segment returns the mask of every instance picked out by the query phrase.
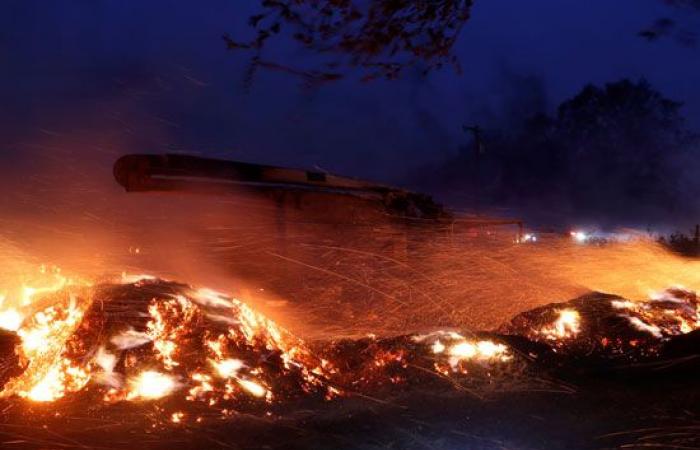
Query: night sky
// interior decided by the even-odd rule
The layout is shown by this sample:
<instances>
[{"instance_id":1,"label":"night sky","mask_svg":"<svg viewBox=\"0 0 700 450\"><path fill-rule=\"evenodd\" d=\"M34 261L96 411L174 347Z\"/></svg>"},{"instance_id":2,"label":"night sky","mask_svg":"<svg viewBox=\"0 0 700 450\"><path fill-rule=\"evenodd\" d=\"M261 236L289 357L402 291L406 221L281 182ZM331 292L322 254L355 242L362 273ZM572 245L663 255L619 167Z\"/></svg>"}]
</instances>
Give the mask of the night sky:
<instances>
[{"instance_id":1,"label":"night sky","mask_svg":"<svg viewBox=\"0 0 700 450\"><path fill-rule=\"evenodd\" d=\"M493 127L509 127L513 106L523 102L550 111L590 82L600 84L625 78L645 77L666 96L685 103L684 112L692 126L700 129L700 49L680 45L669 38L649 43L636 34L659 17L673 17L689 28L698 23L692 13L676 10L658 0L499 0L477 1L455 48L465 72L460 75L449 68L425 78L409 73L399 81L362 83L352 79L328 85L310 93L300 88L299 79L284 73L260 71L249 91L244 90L243 73L248 60L245 54L227 51L221 36L249 36L248 16L257 9L257 2L222 0L205 2L77 0L58 2L8 0L0 8L0 99L0 153L4 174L33 170L33 162L69 154L73 159L96 158L108 163L116 155L127 153L181 151L251 161L303 167L317 167L345 174L399 183L408 175L426 164L441 162L467 142L460 125L474 122ZM305 61L296 48L281 41L272 49L289 62Z\"/></svg>"}]
</instances>

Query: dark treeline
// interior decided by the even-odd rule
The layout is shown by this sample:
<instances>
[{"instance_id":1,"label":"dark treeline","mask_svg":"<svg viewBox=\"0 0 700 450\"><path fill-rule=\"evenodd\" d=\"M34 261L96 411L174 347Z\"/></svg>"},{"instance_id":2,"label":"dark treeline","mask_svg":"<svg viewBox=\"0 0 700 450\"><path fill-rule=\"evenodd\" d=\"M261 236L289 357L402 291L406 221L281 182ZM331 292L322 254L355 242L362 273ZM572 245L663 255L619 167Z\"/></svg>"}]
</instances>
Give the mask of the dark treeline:
<instances>
[{"instance_id":1,"label":"dark treeline","mask_svg":"<svg viewBox=\"0 0 700 450\"><path fill-rule=\"evenodd\" d=\"M663 236L659 237L658 242L670 250L682 255L692 257L700 257L700 225L696 225L688 234L678 231L676 231L667 236Z\"/></svg>"},{"instance_id":2,"label":"dark treeline","mask_svg":"<svg viewBox=\"0 0 700 450\"><path fill-rule=\"evenodd\" d=\"M559 105L554 114L539 113L523 118L507 129L487 129L473 134L472 142L462 148L458 154L419 178L420 186L466 207L476 208L508 207L534 219L544 219L548 213L559 213L574 219L632 225L675 224L682 220L693 220L698 210L695 199L699 193L692 172L697 165L698 136L687 128L681 112L681 103L666 98L645 81L624 80L601 86L587 85L575 96Z\"/></svg>"}]
</instances>

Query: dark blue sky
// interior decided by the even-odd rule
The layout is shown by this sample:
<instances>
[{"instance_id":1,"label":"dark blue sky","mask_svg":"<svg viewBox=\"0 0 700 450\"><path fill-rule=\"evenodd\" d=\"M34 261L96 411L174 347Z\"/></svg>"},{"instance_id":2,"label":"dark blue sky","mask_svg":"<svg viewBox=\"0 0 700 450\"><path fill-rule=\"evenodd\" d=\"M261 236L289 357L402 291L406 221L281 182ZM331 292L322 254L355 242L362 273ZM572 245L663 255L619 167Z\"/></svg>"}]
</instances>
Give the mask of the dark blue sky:
<instances>
[{"instance_id":1,"label":"dark blue sky","mask_svg":"<svg viewBox=\"0 0 700 450\"><path fill-rule=\"evenodd\" d=\"M299 88L299 80L281 73L260 73L251 92L245 92L241 82L246 56L225 51L221 37L225 32L244 37L248 31L246 21L258 1L220 0L202 2L91 0L55 1L5 0L0 7L0 133L0 153L14 161L20 153L39 159L50 148L107 161L119 153L179 150L263 162L297 166L318 166L332 171L393 181L409 171L454 152L465 140L459 125L474 121L490 126L507 126L519 104L539 104L551 108L577 92L587 82L602 83L626 77L645 77L671 98L686 102L685 112L692 125L700 129L700 51L663 40L649 44L635 34L661 16L679 17L692 25L694 20L656 0L476 0L471 19L463 30L456 49L465 71L461 76L448 68L426 79L409 76L398 82L361 83L349 80L328 86L309 95ZM279 45L276 50L291 61L304 61L292 46Z\"/></svg>"}]
</instances>

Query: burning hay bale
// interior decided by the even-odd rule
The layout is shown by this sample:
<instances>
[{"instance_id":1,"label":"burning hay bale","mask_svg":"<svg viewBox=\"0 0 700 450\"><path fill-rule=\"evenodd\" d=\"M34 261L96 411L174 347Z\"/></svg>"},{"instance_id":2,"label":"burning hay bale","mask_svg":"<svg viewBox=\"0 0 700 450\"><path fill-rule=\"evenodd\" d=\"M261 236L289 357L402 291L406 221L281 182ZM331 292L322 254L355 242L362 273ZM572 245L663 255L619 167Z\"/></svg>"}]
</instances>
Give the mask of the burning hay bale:
<instances>
[{"instance_id":1,"label":"burning hay bale","mask_svg":"<svg viewBox=\"0 0 700 450\"><path fill-rule=\"evenodd\" d=\"M468 337L454 331L442 331L423 335L409 335L380 339L374 336L358 339L318 343L316 351L323 359L329 361L335 369L332 378L335 383L353 391L373 394L432 386L464 387L477 385L481 387L492 382L495 374L514 377L524 368L525 362L497 337L488 334L474 335Z\"/></svg>"},{"instance_id":2,"label":"burning hay bale","mask_svg":"<svg viewBox=\"0 0 700 450\"><path fill-rule=\"evenodd\" d=\"M525 337L531 341L547 345L560 357L560 364L579 365L586 367L616 367L621 364L629 364L663 358L670 355L669 349L679 349L678 340L689 340L685 336L699 327L698 305L695 293L674 287L645 300L633 301L613 295L598 293L591 293L565 303L552 304L521 313L499 328L499 333Z\"/></svg>"},{"instance_id":3,"label":"burning hay bale","mask_svg":"<svg viewBox=\"0 0 700 450\"><path fill-rule=\"evenodd\" d=\"M324 373L320 361L313 356L298 339L238 301L209 290L195 290L185 285L157 280L143 279L132 283L99 285L93 291L91 305L80 314L80 323L64 341L59 355L54 355L61 363L46 370L42 360L31 361L28 369L5 390L4 395L12 394L36 400L55 400L82 390L88 383L94 387L90 393L106 402L149 400L171 397L180 402L198 402L223 411L235 406L237 410L263 408L268 403L301 395L329 395L328 388L322 385L319 377ZM46 383L57 387L44 395L37 395L36 386ZM85 381L79 384L73 382L76 377Z\"/></svg>"},{"instance_id":4,"label":"burning hay bale","mask_svg":"<svg viewBox=\"0 0 700 450\"><path fill-rule=\"evenodd\" d=\"M397 392L419 389L460 389L480 396L490 388L531 383L563 368L592 369L617 367L622 363L648 362L668 357L683 357L696 354L697 302L693 293L680 289L668 290L648 300L633 302L616 296L593 293L565 303L550 305L519 314L495 333L464 333L446 331L381 338L375 336L308 344L238 300L214 291L149 277L140 277L116 283L50 289L27 304L35 308L16 324L16 331L0 333L0 350L3 356L2 397L23 398L36 402L88 403L105 411L120 405L154 405L176 424L186 415L215 414L218 418L240 413L264 415L300 402L321 402L348 396L390 397Z\"/></svg>"},{"instance_id":5,"label":"burning hay bale","mask_svg":"<svg viewBox=\"0 0 700 450\"><path fill-rule=\"evenodd\" d=\"M450 385L459 377L488 378L491 370L513 364L515 357L504 343L487 336L469 338L455 332L438 332L426 335L409 335L384 339L369 337L365 339L317 343L313 348L239 301L214 291L157 279L143 278L116 284L108 283L91 287L89 300L61 291L54 293L57 303L23 320L18 332L23 338L17 348L29 360L25 371L11 379L3 391L4 396L17 396L36 401L54 401L71 396L83 396L109 404L124 402L165 399L178 407L189 402L222 412L235 411L268 412L270 405L299 398L329 399L339 395L374 392L396 385L414 386L429 381ZM36 346L34 335L49 339L45 346Z\"/></svg>"}]
</instances>

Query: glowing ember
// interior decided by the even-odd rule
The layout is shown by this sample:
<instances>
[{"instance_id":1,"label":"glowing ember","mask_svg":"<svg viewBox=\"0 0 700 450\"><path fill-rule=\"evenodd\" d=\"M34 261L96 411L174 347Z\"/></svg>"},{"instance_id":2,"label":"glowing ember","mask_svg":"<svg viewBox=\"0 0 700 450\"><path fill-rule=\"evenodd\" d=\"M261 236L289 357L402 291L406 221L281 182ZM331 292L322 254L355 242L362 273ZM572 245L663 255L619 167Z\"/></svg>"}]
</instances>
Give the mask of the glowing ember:
<instances>
[{"instance_id":1,"label":"glowing ember","mask_svg":"<svg viewBox=\"0 0 700 450\"><path fill-rule=\"evenodd\" d=\"M242 387L248 392L252 395L256 397L263 397L267 394L267 390L263 387L255 382L248 380L242 379L238 379L238 384Z\"/></svg>"},{"instance_id":2,"label":"glowing ember","mask_svg":"<svg viewBox=\"0 0 700 450\"><path fill-rule=\"evenodd\" d=\"M130 381L130 390L126 398L130 400L133 399L139 399L152 400L161 398L167 396L176 389L177 385L173 378L167 375L154 371L147 371L142 373L135 379Z\"/></svg>"},{"instance_id":3,"label":"glowing ember","mask_svg":"<svg viewBox=\"0 0 700 450\"><path fill-rule=\"evenodd\" d=\"M512 358L511 357L506 346L502 344L497 344L489 340L482 340L473 342L468 341L460 342L450 347L448 351L450 365L454 367L463 361L470 361L470 360L482 362L491 361L498 361L505 362Z\"/></svg>"},{"instance_id":4,"label":"glowing ember","mask_svg":"<svg viewBox=\"0 0 700 450\"><path fill-rule=\"evenodd\" d=\"M183 296L179 295L172 299L152 303L148 309L150 315L152 319L147 323L147 332L148 336L153 342L154 348L159 357L163 362L166 369L170 369L180 364L174 359L177 348L177 342L181 336L187 332L187 328L182 325L191 321L197 310L190 301ZM182 317L182 323L169 322L166 318L169 315L178 315Z\"/></svg>"},{"instance_id":5,"label":"glowing ember","mask_svg":"<svg viewBox=\"0 0 700 450\"><path fill-rule=\"evenodd\" d=\"M432 350L434 354L439 354L444 352L445 348L444 344L441 343L440 340L436 340L434 344L432 346Z\"/></svg>"},{"instance_id":6,"label":"glowing ember","mask_svg":"<svg viewBox=\"0 0 700 450\"><path fill-rule=\"evenodd\" d=\"M67 282L54 285L65 287L40 303L32 299L34 305L44 304L28 314L15 307L0 309L3 326L15 330L20 342L17 352L24 366L20 375L9 379L3 387L2 396L17 396L40 402L49 402L83 390L91 381L106 402L154 400L184 392L182 399L229 411L234 410L238 404L251 405L261 400L264 404L289 396L315 394L328 399L339 392L320 380L333 370L329 363L316 358L299 339L244 304L223 294L207 289L194 290L187 286L140 275L135 277L123 276L132 284L106 285L78 292L67 288ZM23 294L40 292L33 289L22 289ZM96 300L106 294L106 300ZM182 418L174 415L174 422Z\"/></svg>"},{"instance_id":7,"label":"glowing ember","mask_svg":"<svg viewBox=\"0 0 700 450\"><path fill-rule=\"evenodd\" d=\"M476 356L478 352L477 348L474 344L467 342L463 342L453 346L449 350L449 355L456 358L461 359L470 359Z\"/></svg>"},{"instance_id":8,"label":"glowing ember","mask_svg":"<svg viewBox=\"0 0 700 450\"><path fill-rule=\"evenodd\" d=\"M9 329L14 328L21 340L21 347L17 351L29 365L22 375L9 381L4 387L0 395L4 396L17 395L37 401L51 401L61 398L67 393L81 390L90 379L89 370L63 356L64 345L78 327L83 317L84 307L72 293L64 291L52 305L24 318L22 313L13 308L6 309L2 312L4 319L11 321ZM26 310L39 300L34 295L46 296L58 289L77 284L58 274L58 270L50 271L53 278L59 279L49 287L35 288L23 287L20 302Z\"/></svg>"},{"instance_id":9,"label":"glowing ember","mask_svg":"<svg viewBox=\"0 0 700 450\"><path fill-rule=\"evenodd\" d=\"M562 339L569 339L575 337L580 331L580 315L577 310L567 309L559 311L558 317L554 323L540 330L540 333L544 335L547 339L555 340Z\"/></svg>"},{"instance_id":10,"label":"glowing ember","mask_svg":"<svg viewBox=\"0 0 700 450\"><path fill-rule=\"evenodd\" d=\"M244 365L242 361L235 359L227 359L222 361L213 363L219 375L224 378L231 378L236 377L238 372Z\"/></svg>"},{"instance_id":11,"label":"glowing ember","mask_svg":"<svg viewBox=\"0 0 700 450\"><path fill-rule=\"evenodd\" d=\"M447 358L447 363L452 371L461 372L460 364L468 362L476 362L481 364L490 363L502 363L510 361L512 357L508 348L506 345L485 339L468 339L460 334L452 331L439 331L428 335L416 336L412 339L420 343L426 343L430 345L430 349L433 355L442 358ZM436 369L439 373L446 374L445 369L442 365L442 361L438 361Z\"/></svg>"},{"instance_id":12,"label":"glowing ember","mask_svg":"<svg viewBox=\"0 0 700 450\"><path fill-rule=\"evenodd\" d=\"M54 401L61 398L68 392L75 392L81 389L87 384L90 379L89 375L84 369L74 366L68 359L64 359L50 368L44 377L27 392L20 392L19 395L34 401L43 402L47 402Z\"/></svg>"},{"instance_id":13,"label":"glowing ember","mask_svg":"<svg viewBox=\"0 0 700 450\"><path fill-rule=\"evenodd\" d=\"M502 358L506 357L508 350L506 346L502 344L497 344L492 341L481 340L477 343L477 347L478 355L483 359Z\"/></svg>"},{"instance_id":14,"label":"glowing ember","mask_svg":"<svg viewBox=\"0 0 700 450\"><path fill-rule=\"evenodd\" d=\"M463 335L454 331L439 331L423 335L406 335L388 339L374 336L311 347L244 303L221 293L143 276L129 278L132 283L91 287L63 282L50 285L65 288L34 298L38 290L21 290L34 295L17 298L0 312L0 327L16 331L15 342L20 342L15 350L23 369L3 386L2 396L15 396L38 402L50 402L81 392L98 394L106 403L155 400L171 396L178 409L186 401L227 414L246 408L259 411L285 400L309 395L323 400L359 392L364 388L409 383L420 376L460 382L483 374L491 382L493 373L516 372L522 361L516 342L494 332ZM658 295L648 301L632 302L610 295L605 302L547 306L519 320L516 334L542 343L562 354L588 337L597 322L589 305L603 305L619 326L622 317L631 327L659 340L698 329L698 313L694 294L678 289ZM592 335L608 350L622 342L606 332ZM185 416L183 412L166 411L172 423L181 423ZM30 306L17 306L29 298ZM633 331L633 339L645 341Z\"/></svg>"},{"instance_id":15,"label":"glowing ember","mask_svg":"<svg viewBox=\"0 0 700 450\"><path fill-rule=\"evenodd\" d=\"M700 317L694 294L682 288L678 287L663 292L652 293L648 301L625 301L615 300L611 301L611 307L621 311L619 316L625 318L635 329L648 333L656 338L660 338L682 334L686 334L698 328L700 324Z\"/></svg>"}]
</instances>

